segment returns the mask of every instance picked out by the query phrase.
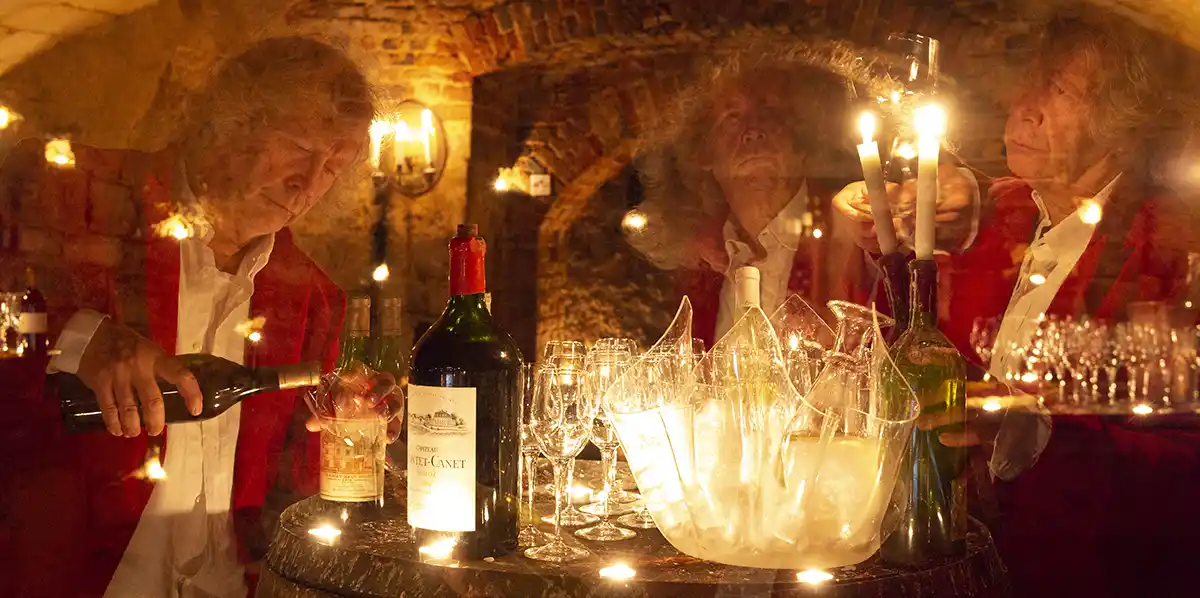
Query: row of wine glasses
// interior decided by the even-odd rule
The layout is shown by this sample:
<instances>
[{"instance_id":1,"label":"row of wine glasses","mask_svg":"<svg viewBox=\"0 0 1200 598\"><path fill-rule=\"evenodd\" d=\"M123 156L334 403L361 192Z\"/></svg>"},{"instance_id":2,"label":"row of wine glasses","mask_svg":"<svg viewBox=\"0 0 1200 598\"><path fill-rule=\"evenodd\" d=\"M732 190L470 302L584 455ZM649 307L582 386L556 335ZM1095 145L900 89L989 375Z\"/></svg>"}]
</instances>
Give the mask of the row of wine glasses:
<instances>
[{"instance_id":1,"label":"row of wine glasses","mask_svg":"<svg viewBox=\"0 0 1200 598\"><path fill-rule=\"evenodd\" d=\"M526 381L528 390L522 415L522 466L526 471L528 508L532 520L534 487L533 462L539 452L552 463L554 474L553 490L555 495L554 534L548 537L530 523L521 530L519 540L529 558L554 562L567 562L586 557L591 553L583 548L566 544L561 537L562 526L597 524L576 531L575 536L594 541L614 541L632 538L637 532L618 527L611 522L611 517L632 510L628 505L641 497L618 488L616 474L617 453L620 443L601 404L605 390L634 362L638 346L630 339L600 339L590 352L578 341L555 341L547 344L540 364L527 367ZM570 491L574 459L590 440L601 449L605 484L599 501L586 506L583 513L572 505ZM630 520L634 527L648 527L643 520L636 517Z\"/></svg>"},{"instance_id":2,"label":"row of wine glasses","mask_svg":"<svg viewBox=\"0 0 1200 598\"><path fill-rule=\"evenodd\" d=\"M976 320L970 339L971 344L985 363L990 363L996 351L1005 351L1009 358L1004 361L1003 369L991 374L1008 381L1040 386L1043 402L1052 409L1068 411L1148 413L1200 407L1200 362L1196 353L1200 329L1194 325L1171 326L1165 318L1141 318L1136 321L1113 323L1085 316L1077 318L1041 314L1026 340L1009 342L1004 348L994 346L1001 322L998 318Z\"/></svg>"}]
</instances>

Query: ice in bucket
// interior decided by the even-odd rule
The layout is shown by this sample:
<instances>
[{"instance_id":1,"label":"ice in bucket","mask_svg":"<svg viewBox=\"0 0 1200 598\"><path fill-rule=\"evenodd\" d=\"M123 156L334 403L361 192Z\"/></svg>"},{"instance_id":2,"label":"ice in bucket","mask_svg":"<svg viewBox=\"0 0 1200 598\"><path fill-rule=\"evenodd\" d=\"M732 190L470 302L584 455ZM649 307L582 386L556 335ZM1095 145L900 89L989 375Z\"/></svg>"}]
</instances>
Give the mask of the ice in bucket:
<instances>
[{"instance_id":1,"label":"ice in bucket","mask_svg":"<svg viewBox=\"0 0 1200 598\"><path fill-rule=\"evenodd\" d=\"M830 352L807 398L802 396L789 376L786 343L825 343L828 327L784 325L804 310L803 320L816 314L795 296L769 320L759 308L752 309L704 356L692 354L690 303L685 297L670 328L605 395L605 402L647 506L666 539L679 551L703 559L736 566L791 569L827 568L858 563L875 553L888 530L882 526L917 411L915 396L905 393L907 419L892 421L876 417L885 390L877 387L881 368L894 367L878 334L875 354L855 364L870 371L863 388L821 382L838 355ZM896 388L886 394L895 402Z\"/></svg>"}]
</instances>

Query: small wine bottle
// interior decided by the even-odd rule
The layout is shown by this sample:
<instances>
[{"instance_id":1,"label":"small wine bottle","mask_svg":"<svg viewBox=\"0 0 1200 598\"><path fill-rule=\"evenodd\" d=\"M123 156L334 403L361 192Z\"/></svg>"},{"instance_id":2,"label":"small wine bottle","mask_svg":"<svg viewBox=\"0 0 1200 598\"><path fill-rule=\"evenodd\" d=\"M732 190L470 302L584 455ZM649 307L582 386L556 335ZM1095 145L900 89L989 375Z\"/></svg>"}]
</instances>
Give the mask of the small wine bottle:
<instances>
[{"instance_id":1,"label":"small wine bottle","mask_svg":"<svg viewBox=\"0 0 1200 598\"><path fill-rule=\"evenodd\" d=\"M500 556L517 548L518 518L518 441L522 354L511 337L496 325L485 305L485 244L476 225L460 225L450 244L450 298L441 316L422 336L413 349L407 411L408 518L418 547L437 546L439 555L461 560Z\"/></svg>"},{"instance_id":2,"label":"small wine bottle","mask_svg":"<svg viewBox=\"0 0 1200 598\"><path fill-rule=\"evenodd\" d=\"M32 356L38 356L45 355L48 349L47 312L46 300L37 286L34 272L31 266L26 268L27 287L22 297L19 328L26 345L25 351Z\"/></svg>"},{"instance_id":3,"label":"small wine bottle","mask_svg":"<svg viewBox=\"0 0 1200 598\"><path fill-rule=\"evenodd\" d=\"M962 424L953 424L934 430L920 430L914 426L908 453L902 462L897 487L896 500L908 503L908 508L898 527L884 542L880 550L881 557L890 563L909 566L917 565L938 557L961 555L966 549L967 516L965 471L967 456L965 449L944 446L939 439L939 432L961 429ZM944 411L956 412L965 417L966 364L956 348L937 328L937 265L931 260L911 261L909 328L891 348L896 367L905 380L893 380L897 399L887 406L889 417L898 417L906 409L910 386L920 403L922 414Z\"/></svg>"},{"instance_id":4,"label":"small wine bottle","mask_svg":"<svg viewBox=\"0 0 1200 598\"><path fill-rule=\"evenodd\" d=\"M251 396L272 391L316 385L320 383L320 367L317 362L273 367L247 367L213 355L191 354L179 356L185 365L195 376L203 397L203 409L200 415L194 416L189 413L182 396L174 385L160 380L159 387L163 397L166 423L170 424L211 419L220 415L236 404ZM106 429L95 393L73 374L59 373L50 376L57 388L61 405L64 428L69 433L84 433Z\"/></svg>"},{"instance_id":5,"label":"small wine bottle","mask_svg":"<svg viewBox=\"0 0 1200 598\"><path fill-rule=\"evenodd\" d=\"M735 296L739 317L752 308L761 306L761 274L757 267L750 266L744 266L737 269L734 276L735 284Z\"/></svg>"},{"instance_id":6,"label":"small wine bottle","mask_svg":"<svg viewBox=\"0 0 1200 598\"><path fill-rule=\"evenodd\" d=\"M344 370L352 363L357 362L366 365L370 363L369 354L370 326L370 298L363 296L349 298L347 306L345 322L338 359L335 365L335 370Z\"/></svg>"}]
</instances>

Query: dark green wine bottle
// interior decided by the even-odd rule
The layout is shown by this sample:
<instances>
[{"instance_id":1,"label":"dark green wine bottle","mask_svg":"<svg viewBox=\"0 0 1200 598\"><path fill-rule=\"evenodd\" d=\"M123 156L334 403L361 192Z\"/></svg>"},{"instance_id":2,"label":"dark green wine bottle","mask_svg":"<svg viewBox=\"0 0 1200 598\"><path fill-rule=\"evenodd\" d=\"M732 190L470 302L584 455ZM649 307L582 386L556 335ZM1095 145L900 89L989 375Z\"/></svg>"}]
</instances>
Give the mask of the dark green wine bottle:
<instances>
[{"instance_id":1,"label":"dark green wine bottle","mask_svg":"<svg viewBox=\"0 0 1200 598\"><path fill-rule=\"evenodd\" d=\"M920 430L914 426L908 452L901 466L894 499L909 506L899 526L884 542L880 550L883 559L894 564L914 566L934 558L961 555L966 549L967 514L965 484L966 449L945 447L938 439L939 432L961 429L962 424L954 424L934 430ZM891 347L896 366L920 401L922 414L951 411L965 415L966 364L954 345L937 329L937 265L932 260L917 260L910 263L910 314L908 328ZM898 415L908 397L906 388L898 386L896 404L888 406Z\"/></svg>"},{"instance_id":2,"label":"dark green wine bottle","mask_svg":"<svg viewBox=\"0 0 1200 598\"><path fill-rule=\"evenodd\" d=\"M247 367L216 356L203 354L190 354L178 356L197 379L203 398L203 409L200 415L193 416L188 411L183 398L174 385L160 380L159 387L164 401L165 419L168 424L207 420L218 416L246 398L265 392L316 385L320 383L320 366L317 362L273 367ZM103 418L94 392L75 375L61 373L50 376L57 390L61 405L64 428L69 433L93 432L105 429Z\"/></svg>"},{"instance_id":3,"label":"dark green wine bottle","mask_svg":"<svg viewBox=\"0 0 1200 598\"><path fill-rule=\"evenodd\" d=\"M441 316L422 336L413 349L408 393L407 444L408 520L418 547L435 546L439 555L464 561L502 555L517 549L518 513L519 410L522 355L513 339L496 324L485 304L485 244L476 225L460 225L450 244L450 298Z\"/></svg>"}]
</instances>

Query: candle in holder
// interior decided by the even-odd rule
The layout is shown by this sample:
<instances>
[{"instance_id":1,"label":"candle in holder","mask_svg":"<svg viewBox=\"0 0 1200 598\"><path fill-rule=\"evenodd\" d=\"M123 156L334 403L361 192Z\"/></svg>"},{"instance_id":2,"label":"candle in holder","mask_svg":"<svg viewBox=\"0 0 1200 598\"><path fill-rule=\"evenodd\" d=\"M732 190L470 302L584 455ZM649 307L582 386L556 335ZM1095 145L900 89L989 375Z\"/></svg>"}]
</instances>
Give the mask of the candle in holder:
<instances>
[{"instance_id":1,"label":"candle in holder","mask_svg":"<svg viewBox=\"0 0 1200 598\"><path fill-rule=\"evenodd\" d=\"M424 145L425 164L427 169L432 168L433 164L432 159L431 144L434 133L432 122L432 113L430 109L423 109L421 115L422 138Z\"/></svg>"},{"instance_id":2,"label":"candle in holder","mask_svg":"<svg viewBox=\"0 0 1200 598\"><path fill-rule=\"evenodd\" d=\"M878 241L882 254L886 255L895 252L898 245L890 208L887 198L886 187L877 142L872 139L875 128L875 116L870 112L863 112L859 120L859 126L864 142L857 147L862 167L869 202L875 223Z\"/></svg>"},{"instance_id":3,"label":"candle in holder","mask_svg":"<svg viewBox=\"0 0 1200 598\"><path fill-rule=\"evenodd\" d=\"M409 130L408 125L405 121L401 120L396 123L394 131L394 159L396 163L396 168L401 170L405 167L407 157L404 147L411 139L411 135Z\"/></svg>"},{"instance_id":4,"label":"candle in holder","mask_svg":"<svg viewBox=\"0 0 1200 598\"><path fill-rule=\"evenodd\" d=\"M936 206L939 186L938 179L938 164L941 138L945 129L945 113L941 106L934 104L927 104L917 109L914 116L914 126L918 139L918 165L915 240L916 259L932 259L933 255Z\"/></svg>"},{"instance_id":5,"label":"candle in holder","mask_svg":"<svg viewBox=\"0 0 1200 598\"><path fill-rule=\"evenodd\" d=\"M369 129L370 145L369 159L372 170L376 172L380 171L380 165L382 146L382 141L389 128L389 123L382 121L373 121Z\"/></svg>"}]
</instances>

